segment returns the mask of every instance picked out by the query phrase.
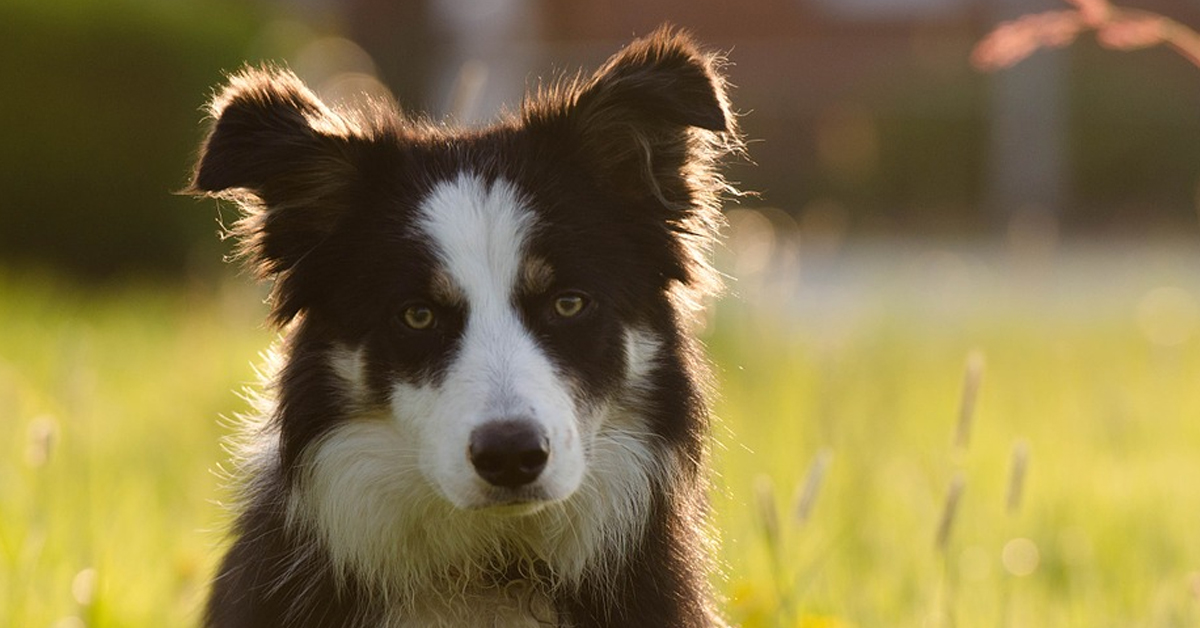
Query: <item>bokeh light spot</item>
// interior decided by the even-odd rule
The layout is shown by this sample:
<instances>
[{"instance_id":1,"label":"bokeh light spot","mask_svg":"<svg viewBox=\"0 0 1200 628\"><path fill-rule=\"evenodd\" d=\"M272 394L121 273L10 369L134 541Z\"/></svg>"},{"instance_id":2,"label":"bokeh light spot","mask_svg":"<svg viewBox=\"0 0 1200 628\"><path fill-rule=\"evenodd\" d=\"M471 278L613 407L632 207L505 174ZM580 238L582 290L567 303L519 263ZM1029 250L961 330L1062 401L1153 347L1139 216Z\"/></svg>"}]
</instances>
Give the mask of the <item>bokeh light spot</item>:
<instances>
[{"instance_id":1,"label":"bokeh light spot","mask_svg":"<svg viewBox=\"0 0 1200 628\"><path fill-rule=\"evenodd\" d=\"M1040 554L1037 546L1032 540L1018 537L1011 540L1005 544L1001 554L1002 563L1006 571L1015 576L1028 576L1036 570L1040 561Z\"/></svg>"}]
</instances>

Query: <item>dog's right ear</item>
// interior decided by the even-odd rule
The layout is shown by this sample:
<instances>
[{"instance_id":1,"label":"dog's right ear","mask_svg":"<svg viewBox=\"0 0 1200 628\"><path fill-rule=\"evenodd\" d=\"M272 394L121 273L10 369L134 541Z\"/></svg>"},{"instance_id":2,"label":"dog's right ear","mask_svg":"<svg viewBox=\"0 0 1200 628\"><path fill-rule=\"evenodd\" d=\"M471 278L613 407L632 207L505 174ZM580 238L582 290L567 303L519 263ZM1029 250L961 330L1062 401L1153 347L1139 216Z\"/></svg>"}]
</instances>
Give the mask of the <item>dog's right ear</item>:
<instances>
[{"instance_id":1,"label":"dog's right ear","mask_svg":"<svg viewBox=\"0 0 1200 628\"><path fill-rule=\"evenodd\" d=\"M343 214L349 209L350 196L362 177L354 159L354 146L361 139L354 123L326 107L292 72L273 68L249 68L231 76L226 86L220 89L209 107L214 123L202 145L188 193L235 201L245 214L231 230L248 265L262 278L292 271L300 261L332 232Z\"/></svg>"}]
</instances>

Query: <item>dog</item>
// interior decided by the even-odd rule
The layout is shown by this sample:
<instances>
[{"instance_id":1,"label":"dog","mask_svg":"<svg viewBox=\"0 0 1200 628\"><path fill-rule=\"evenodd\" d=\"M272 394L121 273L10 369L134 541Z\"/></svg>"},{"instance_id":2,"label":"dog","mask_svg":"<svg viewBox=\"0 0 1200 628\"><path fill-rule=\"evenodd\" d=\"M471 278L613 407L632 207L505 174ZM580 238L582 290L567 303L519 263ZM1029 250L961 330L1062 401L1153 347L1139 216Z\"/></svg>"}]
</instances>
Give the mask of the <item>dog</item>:
<instances>
[{"instance_id":1,"label":"dog","mask_svg":"<svg viewBox=\"0 0 1200 628\"><path fill-rule=\"evenodd\" d=\"M711 627L724 625L706 580L712 548L705 515L706 457L709 442L708 369L691 331L699 304L721 284L709 260L722 223L720 204L733 190L720 173L723 160L742 146L717 55L703 50L685 33L664 27L620 50L592 75L568 76L534 91L518 109L487 128L465 129L405 116L387 104L328 107L292 73L274 66L248 67L230 76L211 101L211 125L194 169L189 193L229 201L242 211L229 230L247 267L272 285L269 316L281 332L234 464L241 491L233 539L215 578L204 618L208 628L609 627Z\"/></svg>"}]
</instances>

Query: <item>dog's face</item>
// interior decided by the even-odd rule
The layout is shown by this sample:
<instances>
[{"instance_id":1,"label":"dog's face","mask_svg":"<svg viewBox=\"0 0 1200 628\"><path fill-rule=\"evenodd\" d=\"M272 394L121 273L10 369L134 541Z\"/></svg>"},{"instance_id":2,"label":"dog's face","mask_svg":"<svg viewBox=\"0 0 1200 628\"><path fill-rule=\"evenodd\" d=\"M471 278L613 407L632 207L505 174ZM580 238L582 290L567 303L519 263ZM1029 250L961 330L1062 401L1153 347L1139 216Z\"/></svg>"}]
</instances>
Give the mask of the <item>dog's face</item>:
<instances>
[{"instance_id":1,"label":"dog's face","mask_svg":"<svg viewBox=\"0 0 1200 628\"><path fill-rule=\"evenodd\" d=\"M562 259L537 244L554 226L533 209L534 201L504 177L488 181L467 169L433 184L415 207L405 235L423 244L422 272L414 285L396 294L393 321L362 344L368 372L385 387L391 415L416 444L419 469L440 494L459 508L542 503L566 498L578 487L584 472L584 441L597 426L596 403L609 396L615 379L604 374L624 372L623 330L606 287L591 277L569 253Z\"/></svg>"},{"instance_id":2,"label":"dog's face","mask_svg":"<svg viewBox=\"0 0 1200 628\"><path fill-rule=\"evenodd\" d=\"M646 423L665 383L654 381L660 353L678 331L685 301L708 288L713 275L705 260L719 221L715 202L723 186L713 163L735 138L721 82L707 57L682 37L662 32L625 48L591 78L566 83L531 98L520 114L487 129L458 131L412 121L381 107L336 112L323 104L289 72L251 69L236 75L213 102L214 128L202 150L193 185L195 192L237 201L246 214L233 230L252 269L274 280L273 315L277 323L291 325L276 410L281 466L323 510L327 528L403 516L387 509L435 500L458 512L529 514L588 490L614 501L626 476L646 481L648 452L681 426Z\"/></svg>"}]
</instances>

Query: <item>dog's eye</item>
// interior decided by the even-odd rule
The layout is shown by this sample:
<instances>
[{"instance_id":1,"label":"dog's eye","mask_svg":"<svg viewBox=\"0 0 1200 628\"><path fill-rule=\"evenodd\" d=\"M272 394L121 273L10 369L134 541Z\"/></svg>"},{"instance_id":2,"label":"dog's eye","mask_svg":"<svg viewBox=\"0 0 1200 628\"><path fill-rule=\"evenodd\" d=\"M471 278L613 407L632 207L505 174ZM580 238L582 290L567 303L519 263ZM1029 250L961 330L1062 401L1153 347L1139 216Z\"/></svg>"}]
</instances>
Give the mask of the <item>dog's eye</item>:
<instances>
[{"instance_id":1,"label":"dog's eye","mask_svg":"<svg viewBox=\"0 0 1200 628\"><path fill-rule=\"evenodd\" d=\"M557 297L554 301L554 310L557 315L562 318L572 318L578 315L585 310L589 303L586 297L577 293L567 293Z\"/></svg>"},{"instance_id":2,"label":"dog's eye","mask_svg":"<svg viewBox=\"0 0 1200 628\"><path fill-rule=\"evenodd\" d=\"M413 330L426 330L432 328L437 320L433 309L426 305L419 304L408 306L403 313L403 323Z\"/></svg>"}]
</instances>

